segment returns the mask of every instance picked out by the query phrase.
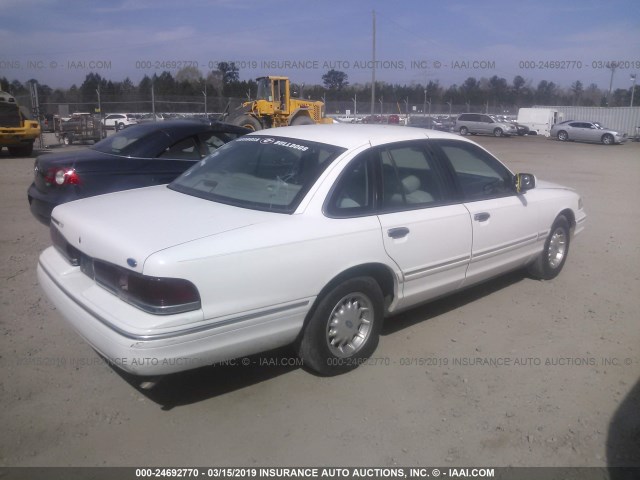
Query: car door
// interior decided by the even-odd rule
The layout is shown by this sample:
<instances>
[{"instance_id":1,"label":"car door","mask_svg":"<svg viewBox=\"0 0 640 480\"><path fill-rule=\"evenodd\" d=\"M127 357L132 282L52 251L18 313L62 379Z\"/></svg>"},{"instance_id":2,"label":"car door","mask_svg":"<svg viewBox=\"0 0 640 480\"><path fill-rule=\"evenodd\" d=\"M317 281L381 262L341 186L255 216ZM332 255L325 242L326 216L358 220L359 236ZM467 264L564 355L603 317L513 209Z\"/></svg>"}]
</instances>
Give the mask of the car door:
<instances>
[{"instance_id":1,"label":"car door","mask_svg":"<svg viewBox=\"0 0 640 480\"><path fill-rule=\"evenodd\" d=\"M462 204L453 202L454 191L450 179L428 147L425 140L395 144L378 148L376 157L378 169L378 214L385 251L398 266L402 273L402 290L399 296L398 308L405 308L456 289L463 283L471 252L471 223L469 212Z\"/></svg>"},{"instance_id":2,"label":"car door","mask_svg":"<svg viewBox=\"0 0 640 480\"><path fill-rule=\"evenodd\" d=\"M575 122L568 125L571 127L571 131L569 134L569 138L572 140L585 141L589 139L590 129L591 124L583 122Z\"/></svg>"},{"instance_id":3,"label":"car door","mask_svg":"<svg viewBox=\"0 0 640 480\"><path fill-rule=\"evenodd\" d=\"M591 142L600 142L601 132L593 123L589 122L584 122L584 140Z\"/></svg>"},{"instance_id":4,"label":"car door","mask_svg":"<svg viewBox=\"0 0 640 480\"><path fill-rule=\"evenodd\" d=\"M482 133L483 129L482 120L480 115L478 114L470 114L469 117L469 130L474 133Z\"/></svg>"},{"instance_id":5,"label":"car door","mask_svg":"<svg viewBox=\"0 0 640 480\"><path fill-rule=\"evenodd\" d=\"M465 284L472 284L524 264L538 250L537 211L535 205L529 205L525 196L517 193L513 185L513 175L509 170L486 151L473 143L454 140L437 140L436 144L446 159L456 183L460 197L469 213L472 225L473 239L470 262L466 274Z\"/></svg>"},{"instance_id":6,"label":"car door","mask_svg":"<svg viewBox=\"0 0 640 480\"><path fill-rule=\"evenodd\" d=\"M487 134L492 133L492 122L491 118L486 115L479 115L479 129L480 133Z\"/></svg>"}]
</instances>

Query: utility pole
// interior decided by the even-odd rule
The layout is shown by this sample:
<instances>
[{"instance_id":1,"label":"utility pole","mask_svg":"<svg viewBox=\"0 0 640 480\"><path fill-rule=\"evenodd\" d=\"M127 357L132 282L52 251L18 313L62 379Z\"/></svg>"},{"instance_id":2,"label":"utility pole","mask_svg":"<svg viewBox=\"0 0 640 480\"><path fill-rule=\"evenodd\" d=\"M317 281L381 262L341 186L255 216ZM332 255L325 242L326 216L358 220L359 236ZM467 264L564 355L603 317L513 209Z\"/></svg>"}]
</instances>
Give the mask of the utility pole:
<instances>
[{"instance_id":1,"label":"utility pole","mask_svg":"<svg viewBox=\"0 0 640 480\"><path fill-rule=\"evenodd\" d=\"M207 88L206 79L204 85L204 91L203 89L202 93L204 97L204 115L206 120L208 120L207 109Z\"/></svg>"},{"instance_id":2,"label":"utility pole","mask_svg":"<svg viewBox=\"0 0 640 480\"><path fill-rule=\"evenodd\" d=\"M631 96L630 107L633 107L634 97L636 82L636 74L631 74L632 85Z\"/></svg>"},{"instance_id":3,"label":"utility pole","mask_svg":"<svg viewBox=\"0 0 640 480\"><path fill-rule=\"evenodd\" d=\"M151 88L151 93L152 109L152 113L154 121L158 120L157 119L156 117L155 104L155 100L154 85L154 81L152 81Z\"/></svg>"},{"instance_id":4,"label":"utility pole","mask_svg":"<svg viewBox=\"0 0 640 480\"><path fill-rule=\"evenodd\" d=\"M618 67L619 66L617 62L613 61L614 62L609 62L608 61L607 66L611 71L610 83L609 90L607 98L607 105L608 107L611 100L612 87L613 79L615 71Z\"/></svg>"},{"instance_id":5,"label":"utility pole","mask_svg":"<svg viewBox=\"0 0 640 480\"><path fill-rule=\"evenodd\" d=\"M100 128L100 132L101 138L106 135L105 134L105 130L104 125L102 121L103 118L101 104L101 98L100 87L98 84L98 88L96 90L97 97L98 103L98 111L100 122L99 121Z\"/></svg>"},{"instance_id":6,"label":"utility pole","mask_svg":"<svg viewBox=\"0 0 640 480\"><path fill-rule=\"evenodd\" d=\"M373 116L375 113L375 89L376 51L376 24L375 9L372 12L373 37L372 50L372 75L371 98L371 115Z\"/></svg>"}]
</instances>

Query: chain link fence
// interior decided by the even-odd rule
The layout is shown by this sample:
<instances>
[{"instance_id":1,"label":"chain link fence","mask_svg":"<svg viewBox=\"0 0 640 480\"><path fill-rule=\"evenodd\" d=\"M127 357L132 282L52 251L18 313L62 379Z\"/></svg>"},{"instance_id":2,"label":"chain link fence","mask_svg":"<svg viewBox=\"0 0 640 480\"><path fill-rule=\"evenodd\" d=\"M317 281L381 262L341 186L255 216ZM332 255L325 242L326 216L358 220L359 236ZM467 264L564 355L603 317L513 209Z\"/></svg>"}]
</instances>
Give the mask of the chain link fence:
<instances>
[{"instance_id":1,"label":"chain link fence","mask_svg":"<svg viewBox=\"0 0 640 480\"><path fill-rule=\"evenodd\" d=\"M113 113L131 113L138 114L155 113L220 116L223 112L231 112L249 99L245 98L212 96L181 96L156 94L147 96L138 94L120 96L102 95L100 100L86 101L79 99L67 99L63 101L56 101L50 98L39 101L39 116L50 115L68 116L74 113L90 113L104 116ZM436 115L440 116L455 115L466 112L508 115L517 115L518 105L473 104L469 103L459 105L446 102L447 101L415 104L403 101L377 101L372 111L371 102L335 101L326 98L325 114L329 116L343 116L347 115L363 117L373 114L378 115ZM16 97L20 105L31 106L31 98L27 95Z\"/></svg>"}]
</instances>

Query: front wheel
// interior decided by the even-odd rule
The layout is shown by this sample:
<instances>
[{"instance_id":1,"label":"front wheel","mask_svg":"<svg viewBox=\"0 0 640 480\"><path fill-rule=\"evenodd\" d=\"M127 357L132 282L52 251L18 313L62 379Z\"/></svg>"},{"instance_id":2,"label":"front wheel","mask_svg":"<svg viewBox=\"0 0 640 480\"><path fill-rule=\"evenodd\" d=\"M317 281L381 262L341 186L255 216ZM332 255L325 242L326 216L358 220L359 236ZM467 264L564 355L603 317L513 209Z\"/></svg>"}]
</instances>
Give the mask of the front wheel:
<instances>
[{"instance_id":1,"label":"front wheel","mask_svg":"<svg viewBox=\"0 0 640 480\"><path fill-rule=\"evenodd\" d=\"M606 134L604 135L603 135L601 140L604 145L611 145L614 143L614 139L612 135L610 134Z\"/></svg>"},{"instance_id":2,"label":"front wheel","mask_svg":"<svg viewBox=\"0 0 640 480\"><path fill-rule=\"evenodd\" d=\"M493 135L496 137L501 137L503 136L503 132L502 129L498 128L496 128L495 130L494 128Z\"/></svg>"},{"instance_id":3,"label":"front wheel","mask_svg":"<svg viewBox=\"0 0 640 480\"><path fill-rule=\"evenodd\" d=\"M248 129L253 131L257 131L262 130L262 126L260 122L255 118L249 115L243 115L235 121L233 123L237 125Z\"/></svg>"},{"instance_id":4,"label":"front wheel","mask_svg":"<svg viewBox=\"0 0 640 480\"><path fill-rule=\"evenodd\" d=\"M383 319L383 294L377 282L372 277L356 277L340 283L323 296L313 311L304 331L298 347L298 354L308 368L322 375L329 376L347 372L354 369L370 356L377 346Z\"/></svg>"},{"instance_id":5,"label":"front wheel","mask_svg":"<svg viewBox=\"0 0 640 480\"><path fill-rule=\"evenodd\" d=\"M29 143L29 144L17 147L8 147L8 150L10 155L15 157L19 157L23 156L26 157L31 155L33 151L33 143ZM0 149L1 151L1 146Z\"/></svg>"},{"instance_id":6,"label":"front wheel","mask_svg":"<svg viewBox=\"0 0 640 480\"><path fill-rule=\"evenodd\" d=\"M544 249L540 255L528 268L529 273L535 278L539 279L548 280L556 277L562 269L566 261L569 252L570 238L570 228L569 223L565 216L561 215L557 217L545 242Z\"/></svg>"}]
</instances>

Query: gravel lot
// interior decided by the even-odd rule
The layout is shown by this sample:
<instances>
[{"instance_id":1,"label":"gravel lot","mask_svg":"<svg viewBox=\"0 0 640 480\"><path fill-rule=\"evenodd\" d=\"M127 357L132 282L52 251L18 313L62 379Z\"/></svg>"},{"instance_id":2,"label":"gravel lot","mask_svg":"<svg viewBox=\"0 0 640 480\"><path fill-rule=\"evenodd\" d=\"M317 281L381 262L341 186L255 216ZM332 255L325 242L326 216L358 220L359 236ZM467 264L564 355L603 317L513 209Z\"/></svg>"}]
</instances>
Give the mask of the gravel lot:
<instances>
[{"instance_id":1,"label":"gravel lot","mask_svg":"<svg viewBox=\"0 0 640 480\"><path fill-rule=\"evenodd\" d=\"M164 378L153 390L140 390L134 380L112 369L65 323L39 289L35 272L38 255L49 243L48 230L30 216L25 192L32 178L33 158L14 159L0 153L0 302L0 466L156 466L160 465L279 466L306 465L355 466L581 466L640 465L640 288L640 142L611 147L553 141L537 137L506 138L474 137L516 171L532 172L541 178L573 187L582 194L589 217L586 231L574 241L562 275L549 282L537 282L518 272L398 316L386 322L380 344L371 363L337 378L319 378L296 366L287 348L251 359L249 366L210 367Z\"/></svg>"}]
</instances>

